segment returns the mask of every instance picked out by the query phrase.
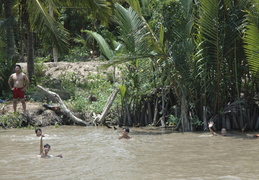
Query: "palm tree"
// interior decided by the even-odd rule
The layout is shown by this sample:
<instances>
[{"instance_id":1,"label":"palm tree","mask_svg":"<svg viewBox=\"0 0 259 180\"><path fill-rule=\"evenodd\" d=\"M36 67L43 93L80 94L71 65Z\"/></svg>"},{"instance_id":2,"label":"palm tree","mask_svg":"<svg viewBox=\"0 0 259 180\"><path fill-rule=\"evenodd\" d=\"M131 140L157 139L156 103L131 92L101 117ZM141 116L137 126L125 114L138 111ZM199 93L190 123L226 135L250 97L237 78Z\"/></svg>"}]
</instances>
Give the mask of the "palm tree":
<instances>
[{"instance_id":1,"label":"palm tree","mask_svg":"<svg viewBox=\"0 0 259 180\"><path fill-rule=\"evenodd\" d=\"M34 40L36 35L38 39L40 39L45 48L51 47L55 47L59 52L66 52L68 48L68 44L69 34L67 30L63 26L63 25L54 19L54 15L50 14L52 11L48 9L51 8L56 15L58 12L58 8L60 9L65 6L79 6L83 8L87 8L98 17L102 18L103 21L107 23L107 19L111 16L112 12L112 1L108 0L92 0L86 1L82 0L74 1L50 0L46 1L36 0L27 0L15 1L13 5L11 0L4 0L6 16L9 19L10 23L12 19L11 12L12 7L16 7L17 13L18 21L19 26L21 34L25 48L27 57L27 65L29 78L32 79L34 74ZM8 52L9 56L13 54L14 50L14 43L12 33L12 26L8 26L7 31L7 36ZM13 25L12 23L9 24Z\"/></svg>"},{"instance_id":2,"label":"palm tree","mask_svg":"<svg viewBox=\"0 0 259 180\"><path fill-rule=\"evenodd\" d=\"M59 22L55 21L48 13L47 5L42 2L38 0L22 0L18 2L18 6L21 10L21 14L20 18L21 18L20 28L22 28L22 36L25 46L27 57L27 69L30 80L32 80L34 73L34 35L38 35L44 44L49 44L49 45L57 47L61 52L66 50L68 46L68 33Z\"/></svg>"},{"instance_id":3,"label":"palm tree","mask_svg":"<svg viewBox=\"0 0 259 180\"><path fill-rule=\"evenodd\" d=\"M197 73L200 80L201 78L200 84L202 96L202 104L210 110L212 116L219 115L224 115L223 108L228 104L240 99L242 80L249 76L249 72L247 69L246 61L243 47L244 43L242 38L244 30L245 11L250 5L250 0L238 0L234 1L230 0L214 0L208 1L204 0L200 0L198 20L197 53L196 59L198 72ZM242 116L240 116L240 127L243 123ZM226 126L226 124L222 122L222 126Z\"/></svg>"}]
</instances>

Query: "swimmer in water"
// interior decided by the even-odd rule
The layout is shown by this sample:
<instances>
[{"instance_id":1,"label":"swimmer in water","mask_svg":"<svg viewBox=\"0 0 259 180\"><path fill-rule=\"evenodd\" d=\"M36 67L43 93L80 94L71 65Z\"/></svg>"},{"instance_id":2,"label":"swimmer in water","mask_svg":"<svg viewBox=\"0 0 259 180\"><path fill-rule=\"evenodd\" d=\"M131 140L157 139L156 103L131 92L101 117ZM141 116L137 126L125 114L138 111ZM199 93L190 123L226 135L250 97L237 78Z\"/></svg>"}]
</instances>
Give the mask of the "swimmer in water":
<instances>
[{"instance_id":1,"label":"swimmer in water","mask_svg":"<svg viewBox=\"0 0 259 180\"><path fill-rule=\"evenodd\" d=\"M45 136L43 135L41 135L40 142L40 152L38 156L40 158L49 158L52 156L48 155L48 154L51 148L52 147L48 144L45 144L43 147L43 139L41 139ZM60 153L60 155L54 156L57 157L63 158L63 157Z\"/></svg>"},{"instance_id":2,"label":"swimmer in water","mask_svg":"<svg viewBox=\"0 0 259 180\"><path fill-rule=\"evenodd\" d=\"M224 137L225 136L227 135L227 130L224 128L222 128L221 133Z\"/></svg>"},{"instance_id":3,"label":"swimmer in water","mask_svg":"<svg viewBox=\"0 0 259 180\"><path fill-rule=\"evenodd\" d=\"M132 138L128 135L130 130L128 129L130 128L123 128L123 132L122 133L119 137L119 139L126 138L124 139L128 139Z\"/></svg>"},{"instance_id":4,"label":"swimmer in water","mask_svg":"<svg viewBox=\"0 0 259 180\"><path fill-rule=\"evenodd\" d=\"M41 129L40 128L36 128L38 129L35 129L35 132L36 136L41 137L43 134L43 138L44 136Z\"/></svg>"}]
</instances>

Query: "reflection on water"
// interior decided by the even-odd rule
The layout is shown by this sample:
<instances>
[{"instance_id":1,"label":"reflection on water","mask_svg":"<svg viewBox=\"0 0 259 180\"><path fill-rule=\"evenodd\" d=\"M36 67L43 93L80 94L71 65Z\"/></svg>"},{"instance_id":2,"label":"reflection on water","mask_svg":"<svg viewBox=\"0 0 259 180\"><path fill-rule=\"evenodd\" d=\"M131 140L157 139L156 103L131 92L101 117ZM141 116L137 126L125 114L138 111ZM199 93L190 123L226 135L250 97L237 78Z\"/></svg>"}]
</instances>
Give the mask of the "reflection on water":
<instances>
[{"instance_id":1,"label":"reflection on water","mask_svg":"<svg viewBox=\"0 0 259 180\"><path fill-rule=\"evenodd\" d=\"M149 179L160 180L251 180L259 180L259 169L258 151L259 139L251 138L252 134L244 134L232 132L227 137L219 136L212 137L208 132L204 133L176 133L169 129L153 128L132 128L130 135L134 138L117 140L120 130L115 131L104 127L85 127L63 126L59 128L48 127L42 128L45 135L44 143L49 143L51 147L50 155L55 155L62 154L64 158L40 159L36 157L39 152L39 137L35 137L34 130L22 129L0 129L0 142L1 146L0 151L0 180L34 180L46 178L49 179L65 180L92 179L96 180L103 179L114 180L118 179L137 180Z\"/></svg>"}]
</instances>

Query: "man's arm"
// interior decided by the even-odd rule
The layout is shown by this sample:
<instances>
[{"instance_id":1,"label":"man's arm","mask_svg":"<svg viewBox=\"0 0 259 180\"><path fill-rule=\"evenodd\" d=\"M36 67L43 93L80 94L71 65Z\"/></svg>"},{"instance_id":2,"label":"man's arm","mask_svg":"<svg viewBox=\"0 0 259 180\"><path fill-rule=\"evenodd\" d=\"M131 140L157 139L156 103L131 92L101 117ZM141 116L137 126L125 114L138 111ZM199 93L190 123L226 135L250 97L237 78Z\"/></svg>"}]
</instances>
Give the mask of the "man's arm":
<instances>
[{"instance_id":1,"label":"man's arm","mask_svg":"<svg viewBox=\"0 0 259 180\"><path fill-rule=\"evenodd\" d=\"M13 84L12 86L13 78L12 74L9 78L8 83L9 86L12 91L13 86L12 88Z\"/></svg>"},{"instance_id":2,"label":"man's arm","mask_svg":"<svg viewBox=\"0 0 259 180\"><path fill-rule=\"evenodd\" d=\"M23 87L24 92L28 87L30 82L27 75L25 73L24 75L24 79L26 82L26 84L24 88Z\"/></svg>"},{"instance_id":3,"label":"man's arm","mask_svg":"<svg viewBox=\"0 0 259 180\"><path fill-rule=\"evenodd\" d=\"M43 142L42 138L45 136L41 135L40 142L40 153L39 154L43 153Z\"/></svg>"}]
</instances>

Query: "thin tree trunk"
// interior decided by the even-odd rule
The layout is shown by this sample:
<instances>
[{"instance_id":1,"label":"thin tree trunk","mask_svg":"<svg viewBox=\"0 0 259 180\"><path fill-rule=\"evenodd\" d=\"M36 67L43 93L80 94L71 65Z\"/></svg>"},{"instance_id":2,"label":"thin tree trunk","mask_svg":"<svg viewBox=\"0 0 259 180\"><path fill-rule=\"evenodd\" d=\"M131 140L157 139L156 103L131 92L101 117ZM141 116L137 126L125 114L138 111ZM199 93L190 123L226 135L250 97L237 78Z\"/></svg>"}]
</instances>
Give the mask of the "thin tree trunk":
<instances>
[{"instance_id":1,"label":"thin tree trunk","mask_svg":"<svg viewBox=\"0 0 259 180\"><path fill-rule=\"evenodd\" d=\"M54 44L53 50L53 54L54 62L58 62L58 50ZM53 7L52 9L52 4L49 4L49 13L52 18L54 18Z\"/></svg>"},{"instance_id":2,"label":"thin tree trunk","mask_svg":"<svg viewBox=\"0 0 259 180\"><path fill-rule=\"evenodd\" d=\"M231 126L230 120L228 116L226 118L226 128L227 130L231 130L232 129Z\"/></svg>"},{"instance_id":3,"label":"thin tree trunk","mask_svg":"<svg viewBox=\"0 0 259 180\"><path fill-rule=\"evenodd\" d=\"M222 128L226 128L226 119L224 115L223 114L222 121Z\"/></svg>"},{"instance_id":4,"label":"thin tree trunk","mask_svg":"<svg viewBox=\"0 0 259 180\"><path fill-rule=\"evenodd\" d=\"M32 85L33 84L37 83L35 81L35 79L33 79L34 73L34 54L33 41L34 43L33 38L33 32L29 29L28 32L28 41L27 39L28 45L28 51L27 66L27 70L30 81L31 83L32 81ZM29 26L31 25L27 25ZM27 27L29 28L31 27Z\"/></svg>"},{"instance_id":5,"label":"thin tree trunk","mask_svg":"<svg viewBox=\"0 0 259 180\"><path fill-rule=\"evenodd\" d=\"M188 118L188 106L187 102L186 97L184 94L184 92L182 93L181 102L181 119L182 127L183 131L189 131L191 130L190 126L191 128L191 125Z\"/></svg>"},{"instance_id":6,"label":"thin tree trunk","mask_svg":"<svg viewBox=\"0 0 259 180\"><path fill-rule=\"evenodd\" d=\"M152 114L151 110L151 106L149 101L148 104L148 124L152 124L152 115L151 112Z\"/></svg>"},{"instance_id":7,"label":"thin tree trunk","mask_svg":"<svg viewBox=\"0 0 259 180\"><path fill-rule=\"evenodd\" d=\"M6 28L6 35L7 51L7 57L11 62L12 64L12 60L14 55L14 42L13 25L14 23L12 15L12 4L13 0L4 0L4 4L5 18L7 19L8 23L6 23L7 27Z\"/></svg>"},{"instance_id":8,"label":"thin tree trunk","mask_svg":"<svg viewBox=\"0 0 259 180\"><path fill-rule=\"evenodd\" d=\"M259 117L258 115L255 127L255 130L258 130L259 128Z\"/></svg>"},{"instance_id":9,"label":"thin tree trunk","mask_svg":"<svg viewBox=\"0 0 259 180\"><path fill-rule=\"evenodd\" d=\"M204 130L205 132L208 128L207 115L207 110L206 106L203 106L203 118Z\"/></svg>"},{"instance_id":10,"label":"thin tree trunk","mask_svg":"<svg viewBox=\"0 0 259 180\"><path fill-rule=\"evenodd\" d=\"M127 125L130 126L132 125L132 122L130 114L129 106L127 103L126 108L126 110L128 122Z\"/></svg>"},{"instance_id":11,"label":"thin tree trunk","mask_svg":"<svg viewBox=\"0 0 259 180\"><path fill-rule=\"evenodd\" d=\"M236 115L234 113L230 113L232 114L233 124L233 129L240 129L240 128L237 122Z\"/></svg>"},{"instance_id":12,"label":"thin tree trunk","mask_svg":"<svg viewBox=\"0 0 259 180\"><path fill-rule=\"evenodd\" d=\"M161 126L163 127L167 126L165 124L165 109L166 111L165 106L165 90L163 86L162 91L162 117L160 118L161 122Z\"/></svg>"},{"instance_id":13,"label":"thin tree trunk","mask_svg":"<svg viewBox=\"0 0 259 180\"><path fill-rule=\"evenodd\" d=\"M157 105L158 107L158 100L156 97L155 103L155 107L154 110L155 108L154 112L153 123L156 127L157 122L157 118L158 110Z\"/></svg>"},{"instance_id":14,"label":"thin tree trunk","mask_svg":"<svg viewBox=\"0 0 259 180\"><path fill-rule=\"evenodd\" d=\"M33 81L34 69L34 50L33 32L31 28L31 26L29 20L29 16L27 6L27 0L21 0L22 10L22 23L24 23L25 28L24 33L25 31L24 41L26 42L24 42L26 46L27 60L27 70L29 78L31 82L31 83L35 84L35 78ZM27 40L26 38L27 36Z\"/></svg>"},{"instance_id":15,"label":"thin tree trunk","mask_svg":"<svg viewBox=\"0 0 259 180\"><path fill-rule=\"evenodd\" d=\"M247 120L248 126L250 130L254 129L252 127L250 114L250 110L248 109L246 110Z\"/></svg>"}]
</instances>

